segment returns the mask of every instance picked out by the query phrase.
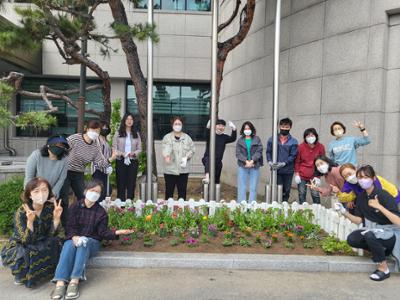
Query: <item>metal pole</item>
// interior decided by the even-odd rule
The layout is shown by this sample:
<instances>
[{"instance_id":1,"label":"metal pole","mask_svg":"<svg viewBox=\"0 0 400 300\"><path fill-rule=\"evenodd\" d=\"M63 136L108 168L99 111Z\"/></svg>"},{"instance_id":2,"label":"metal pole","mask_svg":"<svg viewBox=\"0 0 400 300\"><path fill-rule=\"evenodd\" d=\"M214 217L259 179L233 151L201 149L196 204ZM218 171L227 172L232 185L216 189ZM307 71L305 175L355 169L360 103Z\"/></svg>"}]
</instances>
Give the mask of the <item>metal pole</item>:
<instances>
[{"instance_id":1,"label":"metal pole","mask_svg":"<svg viewBox=\"0 0 400 300\"><path fill-rule=\"evenodd\" d=\"M281 13L281 0L277 0L276 3L275 33L274 59L274 67L273 90L273 120L272 149L272 161L274 164L277 163L277 152L278 144L277 146L278 138L278 131L277 124L278 126L279 106L279 69L280 47L280 35ZM277 201L277 170L272 170L271 175L271 201Z\"/></svg>"},{"instance_id":2,"label":"metal pole","mask_svg":"<svg viewBox=\"0 0 400 300\"><path fill-rule=\"evenodd\" d=\"M211 108L210 141L209 148L210 163L209 201L216 201L215 186L215 143L216 135L215 131L216 121L217 99L217 54L218 32L218 0L213 0L212 13L212 56L211 66L212 72L211 88L212 92L211 97Z\"/></svg>"},{"instance_id":3,"label":"metal pole","mask_svg":"<svg viewBox=\"0 0 400 300\"><path fill-rule=\"evenodd\" d=\"M83 133L84 127L85 106L86 88L86 65L82 63L80 66L80 85L78 101L78 111L77 120L78 122L77 127L79 133ZM81 43L81 53L84 58L87 54L87 40L86 36L82 36Z\"/></svg>"},{"instance_id":4,"label":"metal pole","mask_svg":"<svg viewBox=\"0 0 400 300\"><path fill-rule=\"evenodd\" d=\"M147 178L147 189L146 187L147 195L147 200L157 200L152 198L152 175L153 164L152 160L153 152L153 40L149 36L147 42ZM151 25L153 24L153 0L148 0L148 24Z\"/></svg>"}]
</instances>

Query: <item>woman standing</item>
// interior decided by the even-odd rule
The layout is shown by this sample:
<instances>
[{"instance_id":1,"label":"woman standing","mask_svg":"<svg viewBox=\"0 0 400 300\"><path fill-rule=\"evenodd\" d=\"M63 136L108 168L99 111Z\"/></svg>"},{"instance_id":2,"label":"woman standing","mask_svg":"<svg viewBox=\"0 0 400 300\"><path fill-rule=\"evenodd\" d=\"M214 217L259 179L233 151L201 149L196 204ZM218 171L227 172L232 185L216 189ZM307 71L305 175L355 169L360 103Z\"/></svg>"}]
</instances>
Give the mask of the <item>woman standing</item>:
<instances>
[{"instance_id":1,"label":"woman standing","mask_svg":"<svg viewBox=\"0 0 400 300\"><path fill-rule=\"evenodd\" d=\"M22 198L23 205L16 210L15 218L14 231L9 241L2 250L1 255L3 264L11 269L17 285L23 284L27 287L31 287L38 282L54 272L58 259L61 246L61 240L65 237L64 231L60 223L62 211L61 201L55 201L54 205L48 201L53 196L49 182L42 178L32 178L26 185Z\"/></svg>"},{"instance_id":2,"label":"woman standing","mask_svg":"<svg viewBox=\"0 0 400 300\"><path fill-rule=\"evenodd\" d=\"M352 247L365 249L371 252L373 261L377 266L377 270L370 275L370 279L376 281L381 281L391 276L386 258L391 254L397 259L397 264L400 260L400 228L392 224L398 224L400 214L393 198L390 194L374 185L376 178L375 172L371 166L367 165L360 168L356 173L358 182L363 191L356 197L356 207L354 215L350 213L339 203L335 203L335 209L342 214L352 222L356 224L364 223L366 227L353 231L347 238L348 244Z\"/></svg>"},{"instance_id":3,"label":"woman standing","mask_svg":"<svg viewBox=\"0 0 400 300\"><path fill-rule=\"evenodd\" d=\"M257 190L259 178L259 169L263 164L263 158L262 154L263 148L261 140L256 134L256 130L254 126L251 122L247 121L243 123L240 133L241 135L236 144L236 155L238 167L237 181L238 195L238 201L247 201L246 193L248 181L250 181L249 186L250 190L248 202L257 201Z\"/></svg>"},{"instance_id":4,"label":"woman standing","mask_svg":"<svg viewBox=\"0 0 400 300\"><path fill-rule=\"evenodd\" d=\"M107 197L111 195L111 186L108 179L109 174L107 174L107 168L102 167L95 163L93 164L94 172L91 178L99 180L103 183L104 188L101 195L100 200L104 200L106 196ZM104 121L100 122L101 127L100 134L98 140L103 156L108 160L112 155L112 150L107 140L107 136L110 134L111 130L108 123ZM108 189L108 194L106 193Z\"/></svg>"},{"instance_id":5,"label":"woman standing","mask_svg":"<svg viewBox=\"0 0 400 300\"><path fill-rule=\"evenodd\" d=\"M178 198L186 199L187 187L191 159L194 155L195 151L195 146L190 136L182 131L183 121L181 117L174 117L171 122L172 132L165 135L162 141L162 153L164 160L164 176L166 188L165 193L165 199L173 198L175 187L177 187L178 193Z\"/></svg>"},{"instance_id":6,"label":"woman standing","mask_svg":"<svg viewBox=\"0 0 400 300\"><path fill-rule=\"evenodd\" d=\"M65 137L61 135L56 135L48 138L46 144L40 150L38 149L32 152L32 154L28 157L25 171L24 186L34 178L39 177L46 179L50 184L53 193L57 199L59 198L61 189L67 176L67 158L68 150L70 147Z\"/></svg>"},{"instance_id":7,"label":"woman standing","mask_svg":"<svg viewBox=\"0 0 400 300\"><path fill-rule=\"evenodd\" d=\"M90 258L96 255L100 248L100 244L102 240L116 240L118 235L127 235L133 233L133 230L112 230L108 229L108 216L106 211L97 201L101 194L103 187L100 181L92 180L86 185L84 198L71 206L68 216L67 235L67 239L63 246L58 264L52 281L56 283L56 287L51 295L51 299L69 299L74 299L79 297L79 288L78 290L79 281L86 280L85 273L86 264ZM65 286L68 282L68 287Z\"/></svg>"},{"instance_id":8,"label":"woman standing","mask_svg":"<svg viewBox=\"0 0 400 300\"><path fill-rule=\"evenodd\" d=\"M117 197L123 201L127 199L134 200L136 181L138 170L138 159L139 155L142 150L140 135L134 128L134 117L130 112L124 115L118 131L114 137L112 146L117 155L116 168L117 190Z\"/></svg>"},{"instance_id":9,"label":"woman standing","mask_svg":"<svg viewBox=\"0 0 400 300\"><path fill-rule=\"evenodd\" d=\"M99 167L106 169L106 173L109 174L112 172L112 168L110 164L115 158L115 153L108 159L103 156L98 140L101 128L99 120L92 120L88 122L86 130L84 134L79 133L71 135L67 139L71 149L68 158L68 170L66 179L63 186L61 194L62 196L62 203L64 211L62 219L63 225L65 225L67 212L69 203L68 198L70 186L78 200L84 198L84 172L88 164L93 163Z\"/></svg>"},{"instance_id":10,"label":"woman standing","mask_svg":"<svg viewBox=\"0 0 400 300\"><path fill-rule=\"evenodd\" d=\"M330 126L331 135L335 136L335 138L328 146L328 152L330 157L336 164L341 165L347 163L351 163L356 166L358 165L356 153L357 148L370 144L370 140L367 132L365 127L360 121L356 121L352 124L362 132L362 137L344 136L346 132L346 127L340 122L336 121Z\"/></svg>"}]
</instances>

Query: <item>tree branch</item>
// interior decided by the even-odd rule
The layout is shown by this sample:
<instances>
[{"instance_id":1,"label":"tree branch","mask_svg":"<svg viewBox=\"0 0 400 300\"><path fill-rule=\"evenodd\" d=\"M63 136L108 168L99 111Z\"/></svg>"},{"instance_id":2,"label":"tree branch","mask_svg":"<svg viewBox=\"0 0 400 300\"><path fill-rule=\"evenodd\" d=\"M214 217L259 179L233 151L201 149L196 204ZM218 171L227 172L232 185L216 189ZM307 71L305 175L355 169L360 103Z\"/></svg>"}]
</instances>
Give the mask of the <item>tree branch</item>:
<instances>
[{"instance_id":1,"label":"tree branch","mask_svg":"<svg viewBox=\"0 0 400 300\"><path fill-rule=\"evenodd\" d=\"M218 33L219 33L225 28L231 24L232 22L236 17L238 13L240 5L241 5L241 1L240 0L236 0L236 5L234 10L232 14L229 19L225 22L219 25L218 28Z\"/></svg>"}]
</instances>

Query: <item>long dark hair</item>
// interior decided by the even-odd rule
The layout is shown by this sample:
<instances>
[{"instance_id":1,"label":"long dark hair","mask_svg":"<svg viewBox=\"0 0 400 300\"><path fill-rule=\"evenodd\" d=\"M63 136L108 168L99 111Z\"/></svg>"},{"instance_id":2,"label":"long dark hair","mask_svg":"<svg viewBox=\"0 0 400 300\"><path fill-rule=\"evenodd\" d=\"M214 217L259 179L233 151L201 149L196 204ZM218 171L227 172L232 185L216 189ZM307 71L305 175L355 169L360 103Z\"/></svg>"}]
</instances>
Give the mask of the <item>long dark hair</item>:
<instances>
[{"instance_id":1,"label":"long dark hair","mask_svg":"<svg viewBox=\"0 0 400 300\"><path fill-rule=\"evenodd\" d=\"M328 170L328 174L333 169L331 168L339 166L335 162L326 156L322 155L320 155L316 157L314 161L314 175L317 176L324 176L327 174L323 174L319 172L315 164L317 160L321 160L327 163L329 167Z\"/></svg>"},{"instance_id":2,"label":"long dark hair","mask_svg":"<svg viewBox=\"0 0 400 300\"><path fill-rule=\"evenodd\" d=\"M254 137L256 134L256 129L254 125L249 121L245 121L247 122L244 122L241 128L240 133L243 137L244 136L244 132L246 124L250 128L252 132L251 137Z\"/></svg>"},{"instance_id":3,"label":"long dark hair","mask_svg":"<svg viewBox=\"0 0 400 300\"><path fill-rule=\"evenodd\" d=\"M137 138L138 137L137 132L135 126L135 118L133 114L129 112L125 114L121 121L120 126L118 131L119 135L119 137L125 137L127 136L126 131L126 127L125 123L127 118L130 116L131 116L133 120L133 124L131 130L131 134L133 138Z\"/></svg>"}]
</instances>

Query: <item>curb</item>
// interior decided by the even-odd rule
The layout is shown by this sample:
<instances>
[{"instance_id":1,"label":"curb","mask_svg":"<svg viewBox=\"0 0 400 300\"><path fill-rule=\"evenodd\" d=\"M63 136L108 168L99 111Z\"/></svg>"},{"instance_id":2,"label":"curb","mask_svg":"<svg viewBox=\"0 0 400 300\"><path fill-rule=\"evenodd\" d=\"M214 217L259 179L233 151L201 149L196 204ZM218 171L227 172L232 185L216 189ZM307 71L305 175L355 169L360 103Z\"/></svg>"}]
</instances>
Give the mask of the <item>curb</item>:
<instances>
[{"instance_id":1,"label":"curb","mask_svg":"<svg viewBox=\"0 0 400 300\"><path fill-rule=\"evenodd\" d=\"M217 269L258 270L291 271L304 272L370 272L376 269L375 265L369 258L361 257L331 256L284 255L266 254L228 254L182 253L139 252L107 251L101 251L99 255L91 259L89 263L89 267L102 268L180 268L205 269ZM390 262L390 269L393 270L394 263Z\"/></svg>"}]
</instances>

